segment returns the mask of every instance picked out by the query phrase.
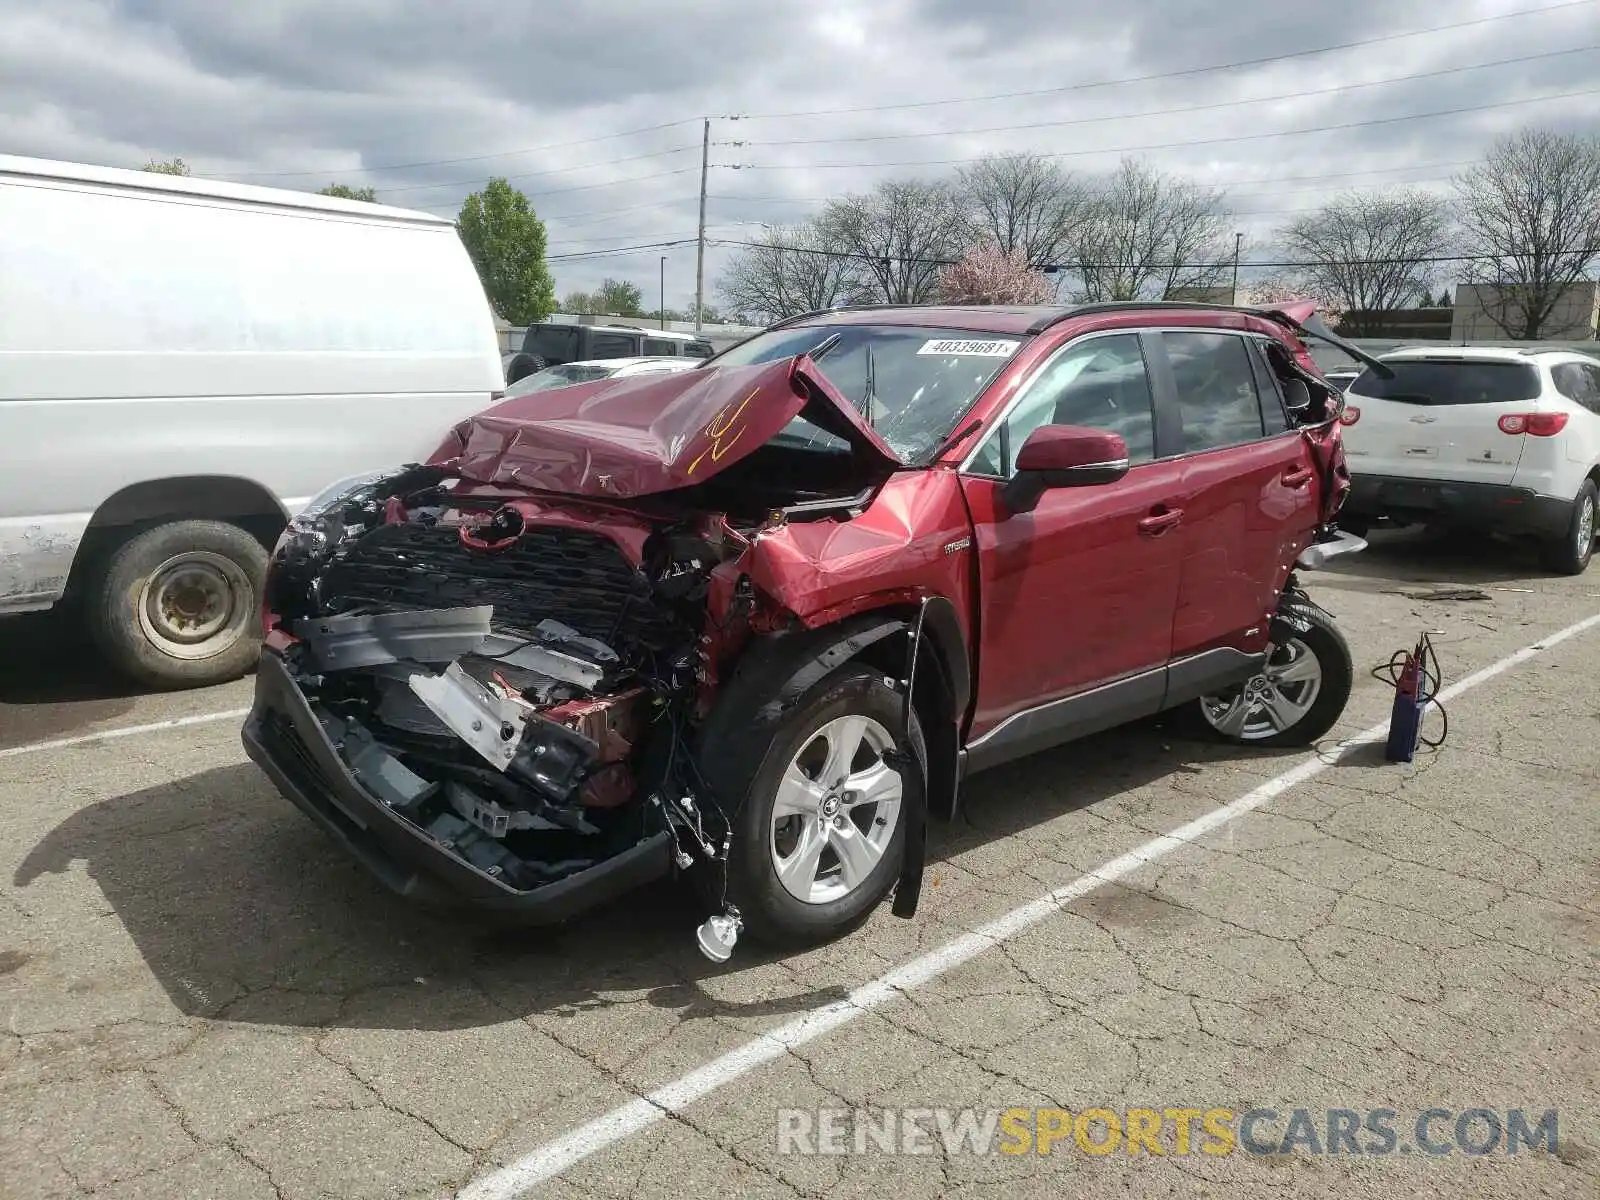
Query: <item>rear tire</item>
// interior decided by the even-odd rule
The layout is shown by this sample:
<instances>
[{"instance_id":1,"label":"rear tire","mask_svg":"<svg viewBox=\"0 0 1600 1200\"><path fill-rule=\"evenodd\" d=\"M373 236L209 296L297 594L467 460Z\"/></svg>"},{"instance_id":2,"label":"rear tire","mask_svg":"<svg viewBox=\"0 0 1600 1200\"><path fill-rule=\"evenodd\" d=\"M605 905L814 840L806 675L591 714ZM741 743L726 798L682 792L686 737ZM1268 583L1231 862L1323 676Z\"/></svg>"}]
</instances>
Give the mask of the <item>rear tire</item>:
<instances>
[{"instance_id":1,"label":"rear tire","mask_svg":"<svg viewBox=\"0 0 1600 1200\"><path fill-rule=\"evenodd\" d=\"M1566 533L1542 546L1541 559L1547 570L1566 575L1578 575L1585 572L1592 556L1597 522L1597 504L1600 500L1600 495L1593 480L1586 479L1578 492Z\"/></svg>"},{"instance_id":2,"label":"rear tire","mask_svg":"<svg viewBox=\"0 0 1600 1200\"><path fill-rule=\"evenodd\" d=\"M257 663L260 652L260 612L268 555L260 541L238 526L213 520L185 520L157 526L127 540L106 559L86 590L85 605L91 638L119 672L147 686L165 690L207 686L238 679Z\"/></svg>"},{"instance_id":3,"label":"rear tire","mask_svg":"<svg viewBox=\"0 0 1600 1200\"><path fill-rule=\"evenodd\" d=\"M1313 744L1331 729L1345 710L1353 687L1355 667L1347 641L1332 619L1316 607L1300 606L1292 611L1311 626L1305 632L1295 631L1286 643L1269 647L1268 661L1263 673L1225 694L1200 698L1184 710L1184 722L1197 734L1232 744L1270 748L1302 747Z\"/></svg>"}]
</instances>

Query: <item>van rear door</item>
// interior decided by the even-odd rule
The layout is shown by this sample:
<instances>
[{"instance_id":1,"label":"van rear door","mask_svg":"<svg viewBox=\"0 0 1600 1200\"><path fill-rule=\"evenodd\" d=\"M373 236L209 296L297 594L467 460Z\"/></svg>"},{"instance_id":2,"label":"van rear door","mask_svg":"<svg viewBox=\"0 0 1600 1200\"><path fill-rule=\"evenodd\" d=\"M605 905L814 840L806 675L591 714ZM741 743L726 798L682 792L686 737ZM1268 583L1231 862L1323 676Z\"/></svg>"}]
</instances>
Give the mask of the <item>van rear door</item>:
<instances>
[{"instance_id":1,"label":"van rear door","mask_svg":"<svg viewBox=\"0 0 1600 1200\"><path fill-rule=\"evenodd\" d=\"M1348 388L1344 440L1352 471L1361 474L1501 485L1511 484L1521 458L1525 438L1501 430L1501 417L1535 411L1541 388L1539 373L1533 363L1464 356L1430 355L1424 358L1386 358L1394 378L1385 379L1369 368Z\"/></svg>"}]
</instances>

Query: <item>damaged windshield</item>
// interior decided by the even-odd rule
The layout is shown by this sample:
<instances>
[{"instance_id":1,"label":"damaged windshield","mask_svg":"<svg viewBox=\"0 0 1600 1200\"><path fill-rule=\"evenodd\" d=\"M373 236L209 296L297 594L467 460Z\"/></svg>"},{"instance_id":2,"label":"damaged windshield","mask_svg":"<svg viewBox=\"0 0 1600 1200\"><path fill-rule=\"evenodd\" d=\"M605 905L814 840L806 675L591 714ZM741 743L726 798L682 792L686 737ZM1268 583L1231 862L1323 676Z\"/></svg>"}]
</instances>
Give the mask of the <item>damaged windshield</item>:
<instances>
[{"instance_id":1,"label":"damaged windshield","mask_svg":"<svg viewBox=\"0 0 1600 1200\"><path fill-rule=\"evenodd\" d=\"M732 348L708 364L712 367L755 364L818 351L817 365L836 389L854 404L861 415L904 461L917 462L933 452L1022 343L1022 339L949 328L893 325L817 325L772 330ZM844 450L845 443L798 417L775 441L833 451Z\"/></svg>"}]
</instances>

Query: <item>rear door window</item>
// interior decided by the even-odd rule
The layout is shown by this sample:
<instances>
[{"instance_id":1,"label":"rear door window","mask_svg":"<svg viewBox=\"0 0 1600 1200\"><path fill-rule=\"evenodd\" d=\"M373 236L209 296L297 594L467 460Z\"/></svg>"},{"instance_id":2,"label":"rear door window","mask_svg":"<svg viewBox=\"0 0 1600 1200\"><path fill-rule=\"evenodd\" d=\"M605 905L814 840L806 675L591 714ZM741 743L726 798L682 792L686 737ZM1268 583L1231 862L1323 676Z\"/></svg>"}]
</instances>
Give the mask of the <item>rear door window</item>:
<instances>
[{"instance_id":1,"label":"rear door window","mask_svg":"<svg viewBox=\"0 0 1600 1200\"><path fill-rule=\"evenodd\" d=\"M577 331L569 326L534 326L529 329L524 342L524 351L542 356L552 363L566 362L575 359Z\"/></svg>"},{"instance_id":2,"label":"rear door window","mask_svg":"<svg viewBox=\"0 0 1600 1200\"><path fill-rule=\"evenodd\" d=\"M1160 336L1173 375L1184 433L1184 452L1191 453L1234 446L1263 439L1267 431L1263 421L1262 403L1245 338L1232 333L1198 332L1164 332Z\"/></svg>"},{"instance_id":3,"label":"rear door window","mask_svg":"<svg viewBox=\"0 0 1600 1200\"><path fill-rule=\"evenodd\" d=\"M1564 396L1580 404L1591 412L1600 412L1600 367L1594 367L1579 363L1567 363L1555 366L1552 370L1552 378L1558 391Z\"/></svg>"},{"instance_id":4,"label":"rear door window","mask_svg":"<svg viewBox=\"0 0 1600 1200\"><path fill-rule=\"evenodd\" d=\"M663 339L645 338L643 345L643 355L680 357L680 343L670 340Z\"/></svg>"},{"instance_id":5,"label":"rear door window","mask_svg":"<svg viewBox=\"0 0 1600 1200\"><path fill-rule=\"evenodd\" d=\"M1248 339L1246 343L1260 398L1264 430L1267 437L1288 432L1292 425L1277 377L1274 373L1264 345L1255 339Z\"/></svg>"},{"instance_id":6,"label":"rear door window","mask_svg":"<svg viewBox=\"0 0 1600 1200\"><path fill-rule=\"evenodd\" d=\"M629 335L617 333L595 333L592 339L591 356L597 359L628 357L635 356L638 352L636 339Z\"/></svg>"},{"instance_id":7,"label":"rear door window","mask_svg":"<svg viewBox=\"0 0 1600 1200\"><path fill-rule=\"evenodd\" d=\"M1351 386L1349 391L1358 395L1423 406L1441 406L1520 403L1537 397L1541 391L1538 373L1533 364L1485 360L1455 359L1428 359L1424 360L1389 360L1385 363L1394 373L1393 378L1383 379L1369 368Z\"/></svg>"}]
</instances>

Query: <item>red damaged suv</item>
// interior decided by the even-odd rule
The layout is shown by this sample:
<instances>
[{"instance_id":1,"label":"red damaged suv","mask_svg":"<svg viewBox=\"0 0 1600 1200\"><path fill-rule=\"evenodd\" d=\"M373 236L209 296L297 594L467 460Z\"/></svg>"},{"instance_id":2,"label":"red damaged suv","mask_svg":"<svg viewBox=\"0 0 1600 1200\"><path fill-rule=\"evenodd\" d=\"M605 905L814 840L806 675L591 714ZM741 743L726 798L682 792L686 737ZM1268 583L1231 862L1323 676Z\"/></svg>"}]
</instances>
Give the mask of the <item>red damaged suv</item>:
<instances>
[{"instance_id":1,"label":"red damaged suv","mask_svg":"<svg viewBox=\"0 0 1600 1200\"><path fill-rule=\"evenodd\" d=\"M818 941L850 928L893 888L898 915L915 913L928 816L950 817L968 774L1134 719L1180 707L1199 729L1241 744L1310 744L1335 724L1353 684L1350 652L1331 619L1308 599L1291 572L1364 544L1333 527L1349 484L1339 437L1340 392L1320 377L1301 338L1321 338L1370 363L1301 304L1274 311L1137 302L1072 308L878 307L821 311L779 323L685 374L587 383L507 400L456 427L428 462L334 485L289 526L274 554L266 592L266 642L243 742L277 787L398 894L536 923L554 921L675 870L699 882L713 911L699 935L706 954L725 959L740 930L784 944Z\"/></svg>"}]
</instances>

